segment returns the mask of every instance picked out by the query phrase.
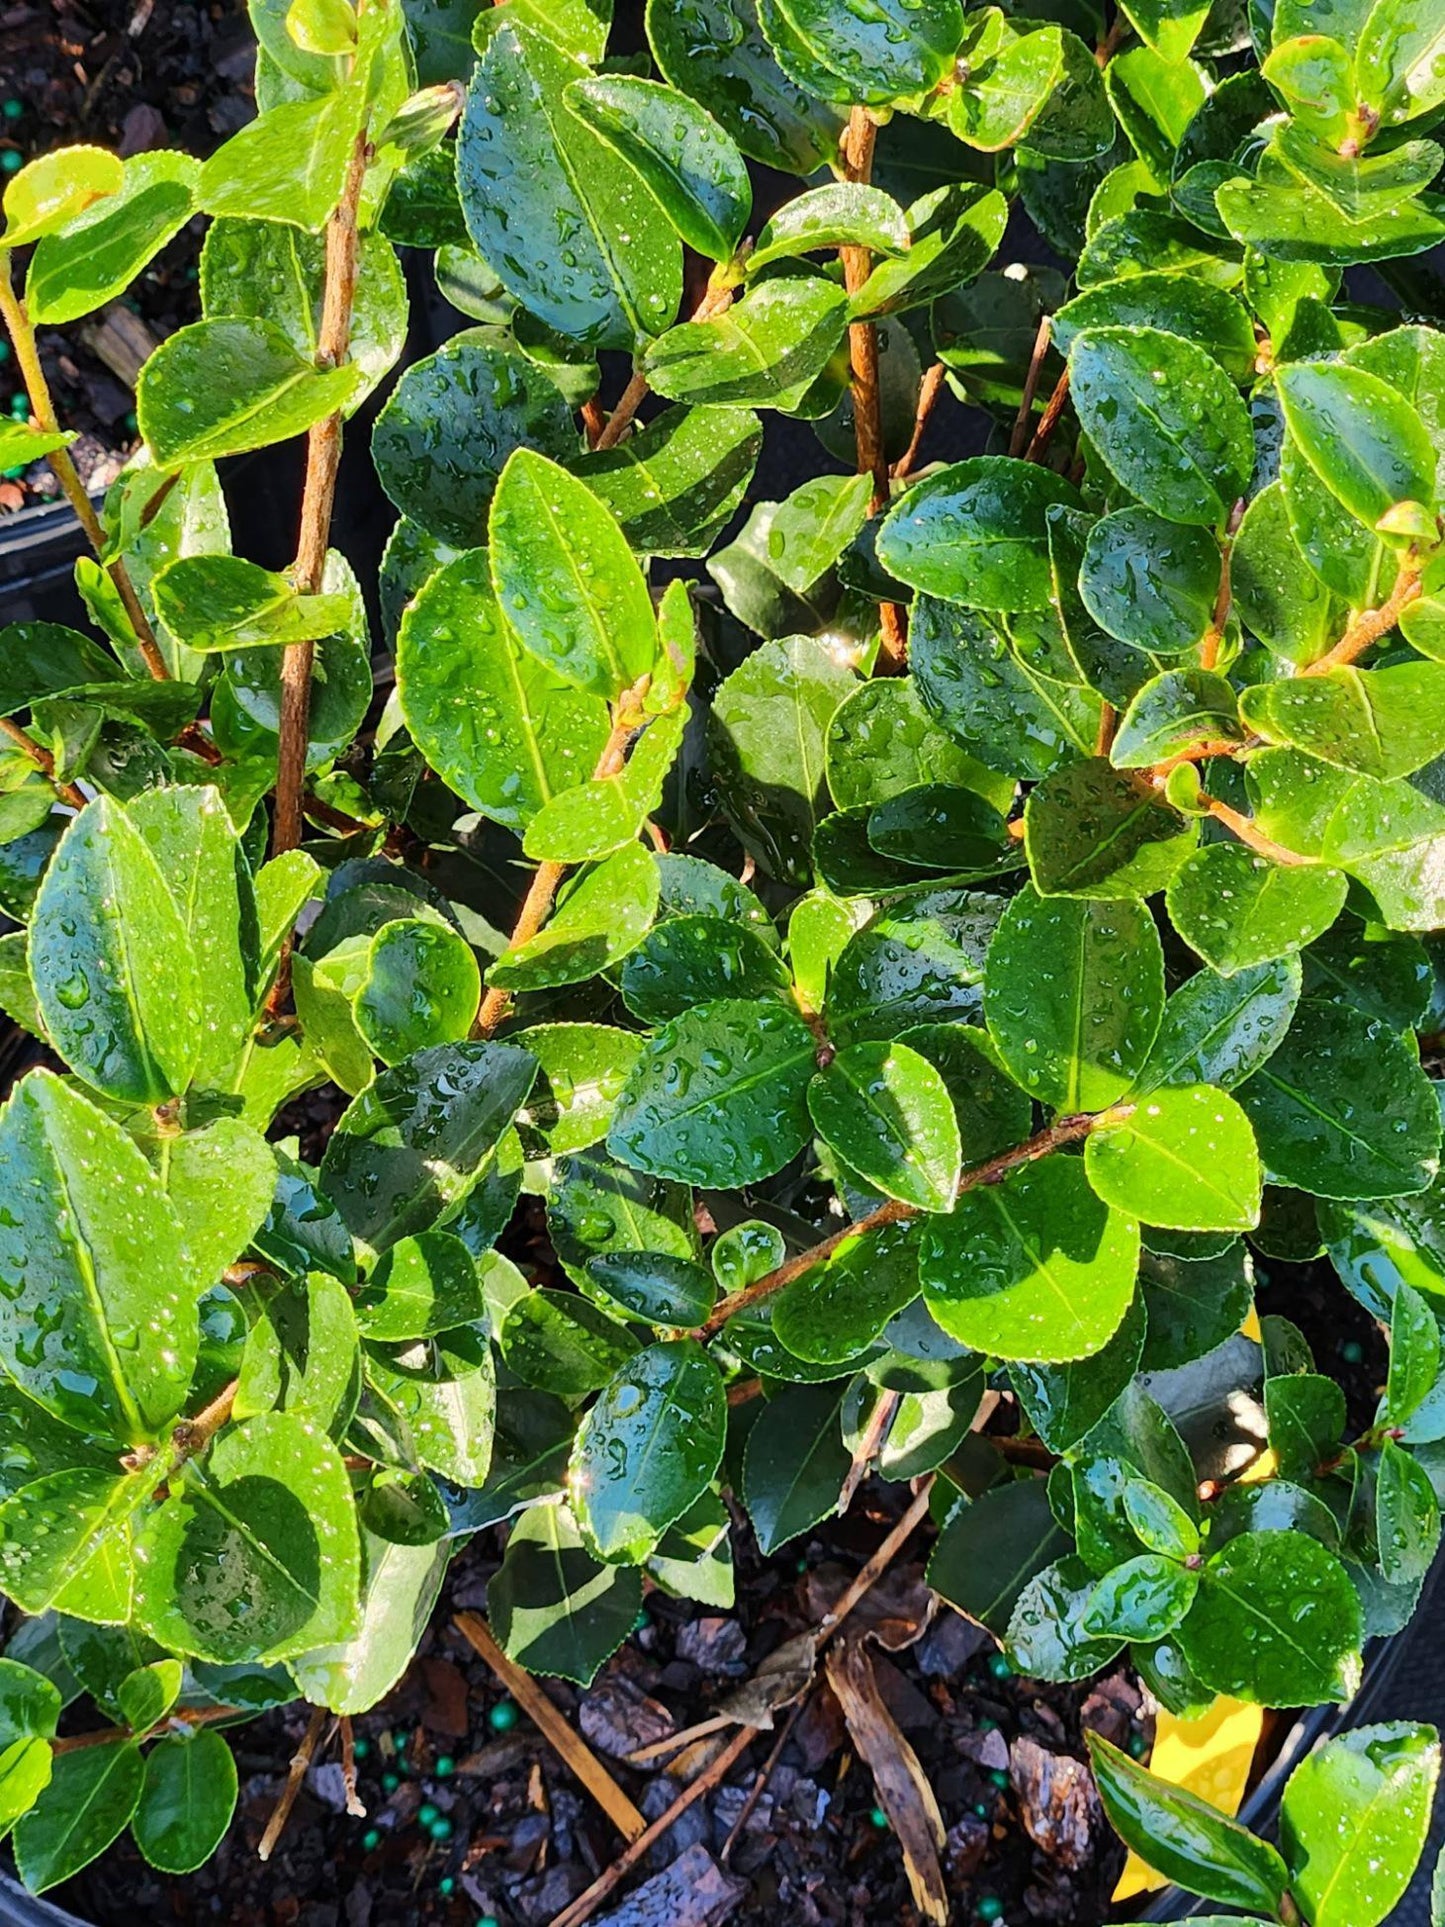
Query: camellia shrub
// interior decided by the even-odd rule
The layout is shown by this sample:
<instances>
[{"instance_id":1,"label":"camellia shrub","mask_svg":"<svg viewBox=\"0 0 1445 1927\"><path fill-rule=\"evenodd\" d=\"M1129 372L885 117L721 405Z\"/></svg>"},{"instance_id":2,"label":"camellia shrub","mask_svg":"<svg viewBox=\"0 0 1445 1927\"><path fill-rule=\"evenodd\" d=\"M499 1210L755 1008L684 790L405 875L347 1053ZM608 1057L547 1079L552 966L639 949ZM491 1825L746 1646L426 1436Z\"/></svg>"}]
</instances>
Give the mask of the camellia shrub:
<instances>
[{"instance_id":1,"label":"camellia shrub","mask_svg":"<svg viewBox=\"0 0 1445 1927\"><path fill-rule=\"evenodd\" d=\"M0 1001L50 1052L0 1111L0 1584L23 1617L0 1664L0 1816L31 1888L63 1880L126 1828L163 1871L199 1865L228 1826L237 1787L225 1723L299 1697L343 1717L372 1706L408 1665L459 1540L506 1521L490 1625L523 1667L586 1682L630 1631L647 1582L718 1607L733 1599L728 1491L769 1554L847 1503L862 1476L934 1483L931 1582L1038 1678L1079 1681L1123 1654L1175 1715L1233 1697L1287 1708L1349 1698L1367 1639L1406 1625L1438 1543L1445 1464L1438 930L1445 922L1445 342L1427 321L1445 73L1438 12L1417 0L1256 5L1050 0L1047 19L929 0L652 0L649 55L609 58L606 8L567 0L470 7L254 0L260 115L208 160L74 148L34 160L5 187L1 299L32 417L0 428L0 466L50 457L95 546L75 573L93 628L19 622L1 635ZM1095 1762L1110 1816L1159 1869L1227 1904L1311 1927L1371 1927L1393 1908L1424 1839L1439 1750L1429 1728L1393 1725L1337 1740L1290 1782L1281 1854L1101 1744ZM35 334L111 301L200 212L202 318L162 343L139 375L140 455L93 506L52 409ZM370 456L398 516L373 600L331 538L343 426L399 360L408 319L403 257L473 323L400 374L374 423ZM1254 1269L1322 1255L1389 1344L1365 1411L1337 1380L1336 1332L1253 1315ZM305 435L298 553L281 572L232 553L216 461ZM755 462L781 416L819 453L786 500L749 500ZM344 1094L319 1166L301 1147L318 1086ZM929 464L935 403L985 452ZM84 1693L99 1711L81 1747L54 1740L62 1704ZM770 214L754 209L750 160L799 180Z\"/></svg>"}]
</instances>

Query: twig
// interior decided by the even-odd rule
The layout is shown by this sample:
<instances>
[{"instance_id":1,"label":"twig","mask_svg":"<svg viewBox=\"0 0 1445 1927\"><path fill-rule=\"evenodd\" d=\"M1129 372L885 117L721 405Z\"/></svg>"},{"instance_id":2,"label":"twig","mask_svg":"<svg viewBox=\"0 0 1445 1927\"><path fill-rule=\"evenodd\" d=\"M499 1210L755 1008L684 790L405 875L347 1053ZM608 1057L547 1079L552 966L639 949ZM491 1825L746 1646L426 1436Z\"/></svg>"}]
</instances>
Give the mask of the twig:
<instances>
[{"instance_id":1,"label":"twig","mask_svg":"<svg viewBox=\"0 0 1445 1927\"><path fill-rule=\"evenodd\" d=\"M35 335L23 302L14 291L9 254L0 250L0 307L13 345L17 364L34 418L44 433L59 433L60 426L40 360ZM152 626L142 607L123 561L118 557L104 565L125 610L147 669L154 680L171 679ZM97 557L103 557L106 535L67 449L61 448L50 453L47 460Z\"/></svg>"},{"instance_id":2,"label":"twig","mask_svg":"<svg viewBox=\"0 0 1445 1927\"><path fill-rule=\"evenodd\" d=\"M818 1647L819 1652L839 1629L860 1601L878 1580L914 1530L928 1513L934 1475L929 1474L920 1484L913 1501L841 1596L831 1611L821 1620Z\"/></svg>"},{"instance_id":3,"label":"twig","mask_svg":"<svg viewBox=\"0 0 1445 1927\"><path fill-rule=\"evenodd\" d=\"M54 759L50 752L37 742L19 725L8 717L0 718L0 730L26 755L30 758L51 783L59 797L78 811L86 806L87 799L75 784L58 782L54 778Z\"/></svg>"},{"instance_id":4,"label":"twig","mask_svg":"<svg viewBox=\"0 0 1445 1927\"><path fill-rule=\"evenodd\" d=\"M1234 504L1229 516L1221 549L1220 579L1209 626L1200 642L1200 667L1208 672L1214 670L1217 666L1225 628L1231 610L1231 566L1233 543L1247 506L1245 498L1240 498Z\"/></svg>"},{"instance_id":5,"label":"twig","mask_svg":"<svg viewBox=\"0 0 1445 1927\"><path fill-rule=\"evenodd\" d=\"M258 1847L258 1857L263 1861L268 1861L285 1827L321 1737L326 1721L330 1716L326 1707L315 1707L302 1740L290 1763L286 1783L269 1820Z\"/></svg>"},{"instance_id":6,"label":"twig","mask_svg":"<svg viewBox=\"0 0 1445 1927\"><path fill-rule=\"evenodd\" d=\"M324 297L315 360L319 369L332 369L345 363L349 352L358 256L357 213L369 152L364 126L354 142L340 202L327 225ZM282 654L278 762L272 854L286 853L300 844L314 641L288 643ZM339 409L309 429L298 549L291 573L297 593L311 596L320 592L328 545L342 441L342 417Z\"/></svg>"},{"instance_id":7,"label":"twig","mask_svg":"<svg viewBox=\"0 0 1445 1927\"><path fill-rule=\"evenodd\" d=\"M582 405L580 412L583 425L590 449L595 450L606 425L606 416L598 397L595 395Z\"/></svg>"},{"instance_id":8,"label":"twig","mask_svg":"<svg viewBox=\"0 0 1445 1927\"><path fill-rule=\"evenodd\" d=\"M239 1380L232 1380L194 1419L182 1420L172 1430L172 1442L176 1455L174 1463L178 1465L204 1448L215 1434L228 1422L239 1386Z\"/></svg>"},{"instance_id":9,"label":"twig","mask_svg":"<svg viewBox=\"0 0 1445 1927\"><path fill-rule=\"evenodd\" d=\"M1121 9L1116 15L1107 33L1097 46L1095 56L1097 63L1101 69L1106 66L1128 31L1129 21Z\"/></svg>"},{"instance_id":10,"label":"twig","mask_svg":"<svg viewBox=\"0 0 1445 1927\"><path fill-rule=\"evenodd\" d=\"M733 1316L777 1292L832 1255L847 1241L887 1225L910 1220L918 1214L916 1208L891 1200L812 1247L793 1256L771 1272L722 1301L692 1335L702 1341L714 1336ZM999 1182L1017 1168L1082 1137L1104 1120L1115 1120L1132 1108L1127 1106L1096 1114L1075 1114L1061 1118L1023 1144L1002 1153L964 1173L958 1185L958 1195L978 1187Z\"/></svg>"},{"instance_id":11,"label":"twig","mask_svg":"<svg viewBox=\"0 0 1445 1927\"><path fill-rule=\"evenodd\" d=\"M602 425L595 398L582 409L584 424L591 440L594 420L598 425L593 447L597 451L609 450L619 442L649 392L647 375L635 369L615 408ZM693 323L705 321L728 307L733 297L733 288L710 280L701 300L688 319ZM589 416L589 409L596 411Z\"/></svg>"},{"instance_id":12,"label":"twig","mask_svg":"<svg viewBox=\"0 0 1445 1927\"><path fill-rule=\"evenodd\" d=\"M636 1842L647 1830L646 1818L528 1673L508 1658L495 1641L485 1620L476 1612L457 1613L454 1625L532 1720L579 1781L585 1786L628 1842Z\"/></svg>"},{"instance_id":13,"label":"twig","mask_svg":"<svg viewBox=\"0 0 1445 1927\"><path fill-rule=\"evenodd\" d=\"M885 1442L902 1396L898 1391L883 1390L853 1453L851 1464L840 1491L834 1512L840 1517L846 1513L873 1460Z\"/></svg>"},{"instance_id":14,"label":"twig","mask_svg":"<svg viewBox=\"0 0 1445 1927\"><path fill-rule=\"evenodd\" d=\"M1051 316L1045 315L1039 322L1008 451L1011 458L1021 457L1030 439L1029 430L1034 400L1043 362L1051 337Z\"/></svg>"},{"instance_id":15,"label":"twig","mask_svg":"<svg viewBox=\"0 0 1445 1927\"><path fill-rule=\"evenodd\" d=\"M588 1920L602 1902L646 1855L656 1841L668 1833L682 1815L720 1781L761 1730L754 1727L743 1727L715 1758L683 1791L667 1810L647 1827L587 1889L553 1918L548 1927L579 1927Z\"/></svg>"},{"instance_id":16,"label":"twig","mask_svg":"<svg viewBox=\"0 0 1445 1927\"><path fill-rule=\"evenodd\" d=\"M1066 365L1051 394L1026 452L1025 459L1033 463L1041 462L1068 399L1070 380L1069 369Z\"/></svg>"},{"instance_id":17,"label":"twig","mask_svg":"<svg viewBox=\"0 0 1445 1927\"><path fill-rule=\"evenodd\" d=\"M1118 711L1106 700L1101 702L1099 723L1096 736L1095 755L1102 757L1108 756L1112 748L1118 723Z\"/></svg>"},{"instance_id":18,"label":"twig","mask_svg":"<svg viewBox=\"0 0 1445 1927\"><path fill-rule=\"evenodd\" d=\"M342 1768L346 1811L350 1816L358 1818L365 1817L367 1810L358 1793L352 1720L350 1716L342 1715L339 1720L342 1750Z\"/></svg>"},{"instance_id":19,"label":"twig","mask_svg":"<svg viewBox=\"0 0 1445 1927\"><path fill-rule=\"evenodd\" d=\"M1199 801L1209 814L1229 828L1241 842L1268 860L1287 866L1307 866L1311 860L1276 843L1261 832L1252 820L1216 798L1202 793Z\"/></svg>"},{"instance_id":20,"label":"twig","mask_svg":"<svg viewBox=\"0 0 1445 1927\"><path fill-rule=\"evenodd\" d=\"M163 1720L140 1733L135 1733L128 1727L116 1725L52 1740L52 1754L59 1755L127 1739L145 1740L175 1721L190 1726L201 1726L227 1719L247 1717L246 1709L222 1705L217 1707L172 1709Z\"/></svg>"},{"instance_id":21,"label":"twig","mask_svg":"<svg viewBox=\"0 0 1445 1927\"><path fill-rule=\"evenodd\" d=\"M537 866L506 948L506 953L520 948L540 931L550 912L558 888L566 873L567 865L547 860ZM610 735L593 772L593 780L602 780L619 772L625 761L627 744L643 719L642 703L648 684L647 677L623 693L617 705ZM472 1034L482 1039L489 1038L500 1024L510 1004L511 991L499 986L487 989L481 1001Z\"/></svg>"},{"instance_id":22,"label":"twig","mask_svg":"<svg viewBox=\"0 0 1445 1927\"><path fill-rule=\"evenodd\" d=\"M922 378L916 405L913 430L909 445L897 462L893 464L891 474L895 481L906 478L916 462L931 415L944 386L946 371L943 362L934 362Z\"/></svg>"},{"instance_id":23,"label":"twig","mask_svg":"<svg viewBox=\"0 0 1445 1927\"><path fill-rule=\"evenodd\" d=\"M1401 570L1392 593L1383 605L1358 614L1332 649L1316 661L1299 671L1304 675L1317 675L1352 663L1374 643L1394 628L1404 610L1422 593L1422 576L1418 567L1410 566Z\"/></svg>"},{"instance_id":24,"label":"twig","mask_svg":"<svg viewBox=\"0 0 1445 1927\"><path fill-rule=\"evenodd\" d=\"M726 1866L735 1843L751 1815L791 1735L808 1697L806 1693L791 1707L762 1766L758 1770L735 1819L718 1854L719 1865Z\"/></svg>"}]
</instances>

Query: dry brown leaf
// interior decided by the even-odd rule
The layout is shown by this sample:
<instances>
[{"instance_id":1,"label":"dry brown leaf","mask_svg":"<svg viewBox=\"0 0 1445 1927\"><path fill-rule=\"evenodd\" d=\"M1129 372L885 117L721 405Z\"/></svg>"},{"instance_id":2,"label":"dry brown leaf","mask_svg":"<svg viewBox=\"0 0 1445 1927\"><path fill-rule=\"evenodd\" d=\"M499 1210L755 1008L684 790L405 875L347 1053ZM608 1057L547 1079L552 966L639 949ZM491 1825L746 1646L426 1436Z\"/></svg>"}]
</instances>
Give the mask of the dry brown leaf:
<instances>
[{"instance_id":1,"label":"dry brown leaf","mask_svg":"<svg viewBox=\"0 0 1445 1927\"><path fill-rule=\"evenodd\" d=\"M872 1773L880 1802L899 1842L914 1902L924 1919L943 1927L949 1918L949 1903L939 1856L945 1844L945 1828L933 1790L913 1750L894 1721L879 1692L868 1650L862 1641L850 1637L833 1645L826 1662L828 1681L838 1699L854 1745Z\"/></svg>"}]
</instances>

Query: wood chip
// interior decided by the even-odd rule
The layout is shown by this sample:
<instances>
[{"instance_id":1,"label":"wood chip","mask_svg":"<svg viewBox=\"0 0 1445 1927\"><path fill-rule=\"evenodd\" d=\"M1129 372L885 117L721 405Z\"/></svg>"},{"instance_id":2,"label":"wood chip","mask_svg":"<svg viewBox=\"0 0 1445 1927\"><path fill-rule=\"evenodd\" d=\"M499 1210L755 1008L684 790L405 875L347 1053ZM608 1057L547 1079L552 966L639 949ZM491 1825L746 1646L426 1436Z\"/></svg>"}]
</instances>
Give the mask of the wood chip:
<instances>
[{"instance_id":1,"label":"wood chip","mask_svg":"<svg viewBox=\"0 0 1445 1927\"><path fill-rule=\"evenodd\" d=\"M1056 1864L1073 1872L1088 1866L1094 1857L1096 1835L1103 1815L1088 1765L1066 1753L1052 1753L1025 1735L1011 1742L1009 1769L1024 1826L1036 1845Z\"/></svg>"},{"instance_id":2,"label":"wood chip","mask_svg":"<svg viewBox=\"0 0 1445 1927\"><path fill-rule=\"evenodd\" d=\"M828 1680L842 1708L853 1743L871 1771L881 1805L898 1840L914 1902L923 1918L942 1927L949 1920L949 1901L939 1856L945 1845L946 1832L936 1797L917 1757L890 1714L879 1691L869 1653L862 1640L849 1637L833 1646L826 1661Z\"/></svg>"},{"instance_id":3,"label":"wood chip","mask_svg":"<svg viewBox=\"0 0 1445 1927\"><path fill-rule=\"evenodd\" d=\"M684 1851L669 1867L643 1884L619 1906L598 1919L595 1927L719 1927L743 1900L748 1884L725 1874L702 1845L695 1844Z\"/></svg>"}]
</instances>

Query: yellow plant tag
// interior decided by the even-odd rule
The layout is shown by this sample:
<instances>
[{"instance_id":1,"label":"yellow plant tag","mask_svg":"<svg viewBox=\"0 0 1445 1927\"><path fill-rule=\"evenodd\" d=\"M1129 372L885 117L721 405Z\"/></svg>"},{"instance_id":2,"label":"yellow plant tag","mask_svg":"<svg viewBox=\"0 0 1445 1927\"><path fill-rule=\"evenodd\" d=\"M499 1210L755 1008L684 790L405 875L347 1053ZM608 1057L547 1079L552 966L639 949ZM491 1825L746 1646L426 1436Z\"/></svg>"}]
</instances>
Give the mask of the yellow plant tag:
<instances>
[{"instance_id":1,"label":"yellow plant tag","mask_svg":"<svg viewBox=\"0 0 1445 1927\"><path fill-rule=\"evenodd\" d=\"M1263 1708L1222 1696L1206 1715L1186 1722L1161 1709L1149 1770L1171 1784L1189 1790L1231 1817L1238 1813L1262 1729ZM1167 1880L1131 1851L1112 1898L1118 1901L1165 1887Z\"/></svg>"}]
</instances>

